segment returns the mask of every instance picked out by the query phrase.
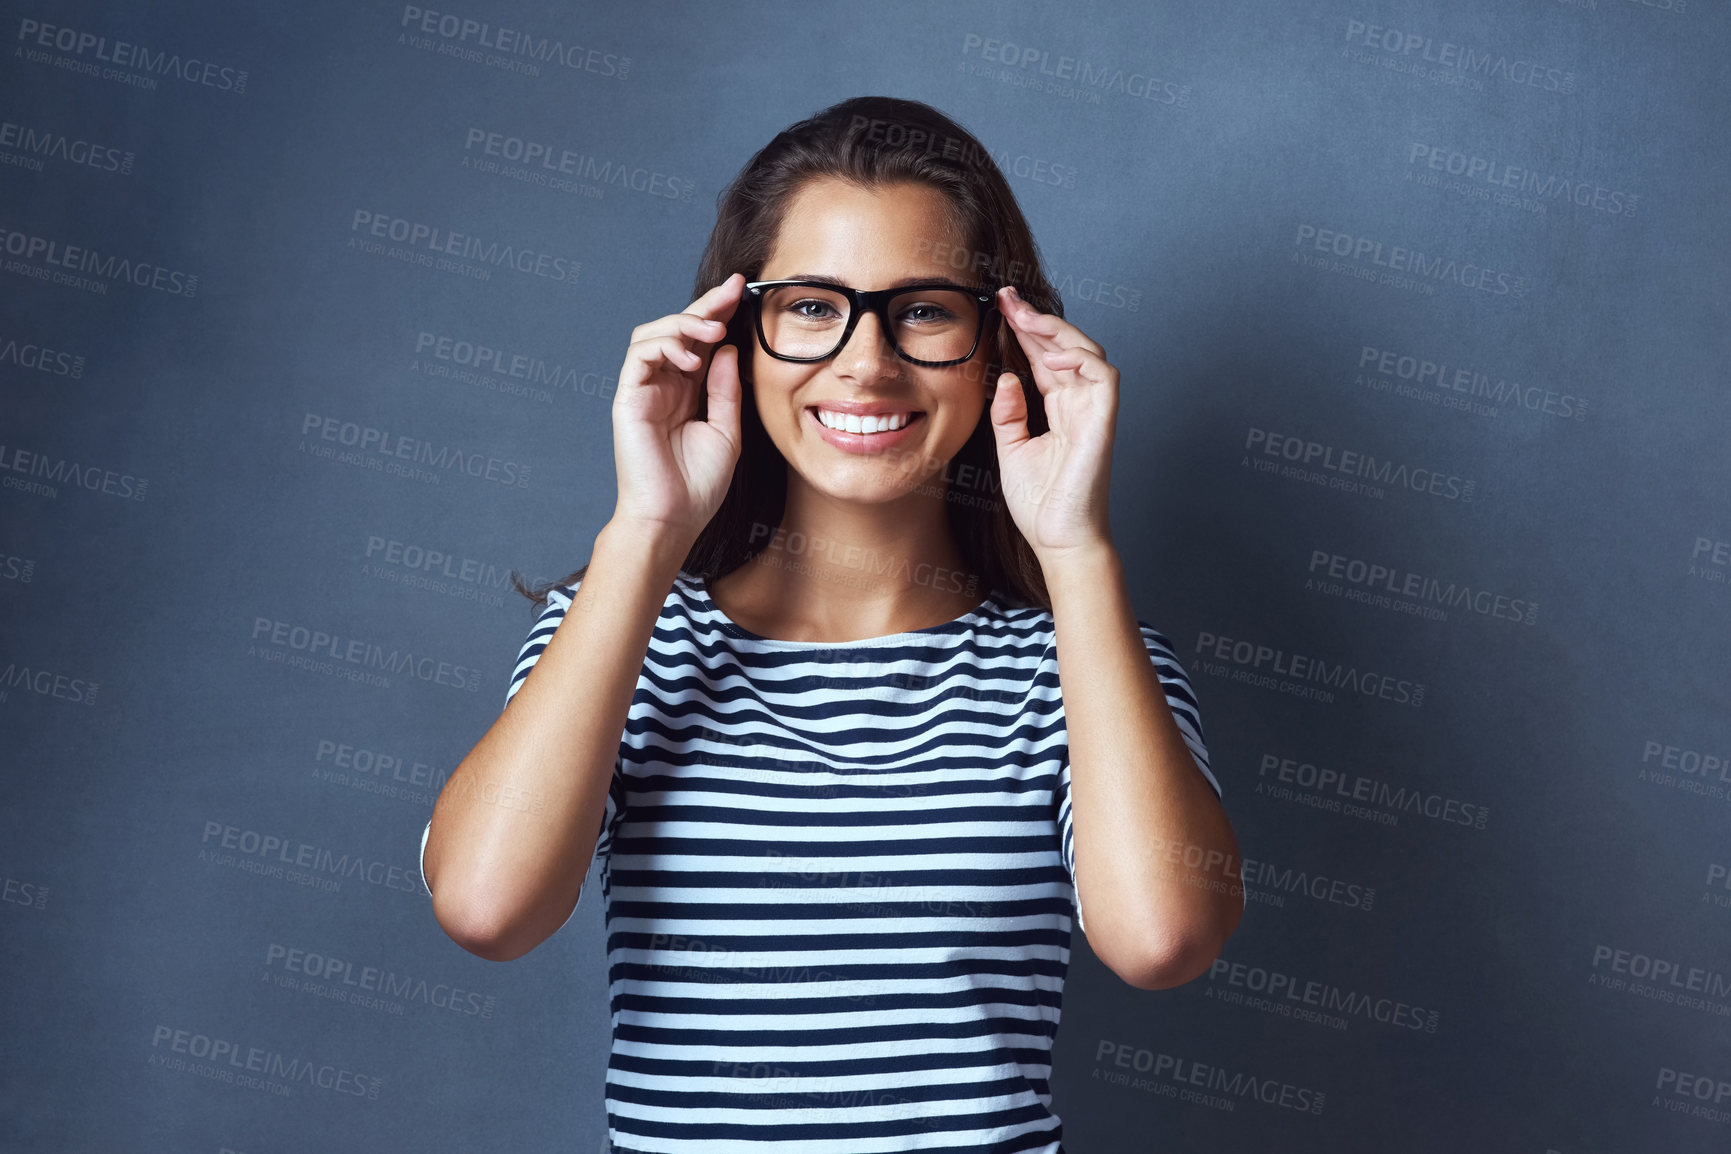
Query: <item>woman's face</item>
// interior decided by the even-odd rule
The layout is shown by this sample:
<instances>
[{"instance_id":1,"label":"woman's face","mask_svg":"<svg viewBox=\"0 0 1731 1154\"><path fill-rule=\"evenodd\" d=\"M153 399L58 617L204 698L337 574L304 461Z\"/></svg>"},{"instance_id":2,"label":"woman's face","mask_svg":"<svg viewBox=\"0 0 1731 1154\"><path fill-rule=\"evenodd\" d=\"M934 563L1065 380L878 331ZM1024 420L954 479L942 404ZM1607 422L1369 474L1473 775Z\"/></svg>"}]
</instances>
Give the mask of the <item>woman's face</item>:
<instances>
[{"instance_id":1,"label":"woman's face","mask_svg":"<svg viewBox=\"0 0 1731 1154\"><path fill-rule=\"evenodd\" d=\"M767 433L793 469L809 486L835 499L873 503L895 498L934 477L968 440L981 418L990 395L982 369L989 357L990 321L970 361L936 369L902 360L888 342L879 316L862 314L846 344L832 359L813 363L792 363L769 356L753 336L751 368L755 403ZM794 196L759 280L834 277L853 289L874 290L912 279L971 285L973 280L932 255L960 252L966 243L952 232L945 195L928 185L906 181L872 190L826 176L808 181ZM830 432L818 413L841 411L850 402L886 408L907 427L874 433ZM823 315L822 305L803 307Z\"/></svg>"}]
</instances>

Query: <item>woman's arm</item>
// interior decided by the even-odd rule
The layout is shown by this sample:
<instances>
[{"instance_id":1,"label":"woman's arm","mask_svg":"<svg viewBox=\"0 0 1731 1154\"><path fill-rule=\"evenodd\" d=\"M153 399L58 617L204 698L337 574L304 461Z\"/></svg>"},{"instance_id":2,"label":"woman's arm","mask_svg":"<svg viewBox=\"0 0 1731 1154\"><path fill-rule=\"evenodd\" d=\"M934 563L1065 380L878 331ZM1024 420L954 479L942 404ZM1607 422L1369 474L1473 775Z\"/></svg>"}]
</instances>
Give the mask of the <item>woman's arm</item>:
<instances>
[{"instance_id":1,"label":"woman's arm","mask_svg":"<svg viewBox=\"0 0 1731 1154\"><path fill-rule=\"evenodd\" d=\"M476 955L500 962L523 956L553 934L570 917L594 850L623 731L655 623L690 544L666 531L612 520L598 533L591 561L569 608L514 698L448 779L436 804L424 857L424 871L439 924L453 940ZM528 811L482 800L499 797L536 799Z\"/></svg>"},{"instance_id":2,"label":"woman's arm","mask_svg":"<svg viewBox=\"0 0 1731 1154\"><path fill-rule=\"evenodd\" d=\"M611 411L618 495L613 516L601 531L575 598L511 702L453 773L436 804L422 864L439 924L463 947L492 961L518 958L552 935L572 913L597 843L620 742L656 621L684 559L725 496L740 453L738 349L722 343L746 281L737 271L683 310L634 327ZM529 811L487 804L482 798L526 796L543 802ZM707 418L696 419L706 399Z\"/></svg>"},{"instance_id":3,"label":"woman's arm","mask_svg":"<svg viewBox=\"0 0 1731 1154\"><path fill-rule=\"evenodd\" d=\"M1147 990L1180 985L1204 973L1240 921L1244 907L1235 836L1219 800L1183 740L1139 630L1115 547L1103 543L1042 560L1056 624L1057 654L1070 757L1070 800L1078 904L1086 910L1087 938L1095 953L1130 985Z\"/></svg>"},{"instance_id":4,"label":"woman's arm","mask_svg":"<svg viewBox=\"0 0 1731 1154\"><path fill-rule=\"evenodd\" d=\"M1204 972L1241 918L1245 899L1237 868L1236 839L1217 797L1184 742L1132 611L1120 560L1107 524L1108 496L1120 377L1101 346L1069 321L1029 306L1009 285L999 290L1000 311L1028 356L1033 384L1041 396L1049 429L1037 436L1030 433L1027 383L1011 371L1001 374L990 408L1006 504L1039 560L1051 599L1070 756L1070 847L1088 940L1103 961L1134 987L1154 989L1185 983Z\"/></svg>"}]
</instances>

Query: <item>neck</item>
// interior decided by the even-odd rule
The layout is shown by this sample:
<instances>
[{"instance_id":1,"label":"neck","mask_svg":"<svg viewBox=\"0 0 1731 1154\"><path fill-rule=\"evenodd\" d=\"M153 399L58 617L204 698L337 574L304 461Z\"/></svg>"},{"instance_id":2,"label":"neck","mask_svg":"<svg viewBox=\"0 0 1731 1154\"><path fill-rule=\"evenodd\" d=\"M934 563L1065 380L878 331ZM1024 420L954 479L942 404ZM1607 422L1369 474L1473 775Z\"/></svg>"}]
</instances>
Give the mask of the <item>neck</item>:
<instances>
[{"instance_id":1,"label":"neck","mask_svg":"<svg viewBox=\"0 0 1731 1154\"><path fill-rule=\"evenodd\" d=\"M951 532L942 482L924 484L895 499L871 504L837 500L814 489L790 469L785 508L780 527L753 526L753 541L763 547L751 562L710 582L710 591L725 614L753 632L781 640L844 641L921 629L948 622L978 606L987 596L981 579L969 571Z\"/></svg>"}]
</instances>

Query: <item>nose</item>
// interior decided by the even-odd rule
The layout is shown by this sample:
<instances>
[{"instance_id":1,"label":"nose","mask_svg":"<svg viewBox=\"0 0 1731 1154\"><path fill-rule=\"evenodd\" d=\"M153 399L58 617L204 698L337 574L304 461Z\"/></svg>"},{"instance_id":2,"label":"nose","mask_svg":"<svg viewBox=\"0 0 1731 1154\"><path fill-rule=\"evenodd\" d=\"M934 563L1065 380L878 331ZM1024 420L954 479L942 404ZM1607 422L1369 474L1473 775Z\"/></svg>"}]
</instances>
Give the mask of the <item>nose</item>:
<instances>
[{"instance_id":1,"label":"nose","mask_svg":"<svg viewBox=\"0 0 1731 1154\"><path fill-rule=\"evenodd\" d=\"M876 370L882 362L897 360L896 351L888 339L883 322L877 314L868 310L858 318L853 331L835 357L838 364L845 361L858 371Z\"/></svg>"}]
</instances>

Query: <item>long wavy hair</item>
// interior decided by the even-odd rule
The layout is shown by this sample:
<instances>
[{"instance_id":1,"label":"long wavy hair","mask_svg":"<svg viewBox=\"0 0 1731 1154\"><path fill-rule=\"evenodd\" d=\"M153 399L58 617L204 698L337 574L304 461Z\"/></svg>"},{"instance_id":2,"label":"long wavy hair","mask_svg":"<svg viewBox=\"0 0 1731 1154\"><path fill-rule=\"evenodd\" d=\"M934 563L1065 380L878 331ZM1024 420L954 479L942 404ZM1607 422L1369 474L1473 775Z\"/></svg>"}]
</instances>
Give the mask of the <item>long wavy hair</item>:
<instances>
[{"instance_id":1,"label":"long wavy hair","mask_svg":"<svg viewBox=\"0 0 1731 1154\"><path fill-rule=\"evenodd\" d=\"M978 138L924 102L882 96L846 99L784 129L752 157L718 197L718 217L695 275L692 300L722 283L734 270L759 280L791 200L808 180L837 177L869 189L906 181L922 182L945 194L954 235L966 239L956 279L991 289L1013 283L1021 297L1040 311L1063 316L1062 302L1044 272L1033 234L1001 170ZM749 372L756 339L749 303L740 302L723 340L740 350L742 448L727 494L681 565L682 574L707 579L727 574L769 546L784 514L788 464L765 430L756 408ZM948 523L967 566L1000 605L1052 608L1038 559L1011 517L1003 498L988 403L970 437L944 471ZM1023 381L1031 436L1047 431L1046 415L1026 357L1009 325L998 317L984 351L988 395L1001 372L1013 372ZM536 587L511 574L516 590L540 606L550 589L580 580L588 564L570 575ZM701 397L695 419L706 420L707 398Z\"/></svg>"}]
</instances>

